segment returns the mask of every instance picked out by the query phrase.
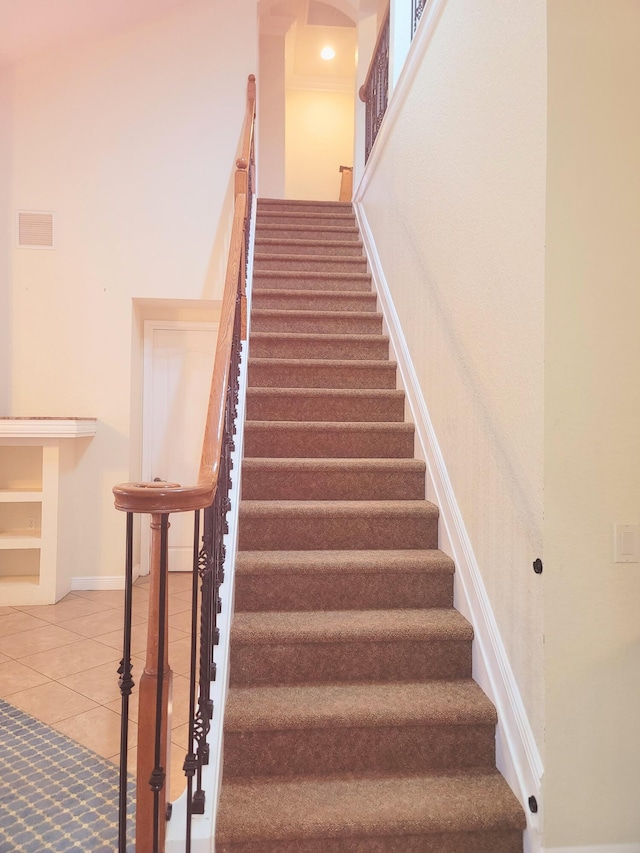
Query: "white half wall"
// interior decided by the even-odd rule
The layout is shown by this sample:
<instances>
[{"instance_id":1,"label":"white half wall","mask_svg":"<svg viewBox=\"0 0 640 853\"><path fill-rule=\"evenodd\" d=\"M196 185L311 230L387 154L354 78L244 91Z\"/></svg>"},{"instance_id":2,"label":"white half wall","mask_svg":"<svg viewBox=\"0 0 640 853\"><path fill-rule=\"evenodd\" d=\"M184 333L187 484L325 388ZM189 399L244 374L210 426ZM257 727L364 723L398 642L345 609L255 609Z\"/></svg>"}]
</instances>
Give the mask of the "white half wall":
<instances>
[{"instance_id":1,"label":"white half wall","mask_svg":"<svg viewBox=\"0 0 640 853\"><path fill-rule=\"evenodd\" d=\"M438 3L433 21L423 20L393 98L356 195L367 218L420 387L449 475L451 484L537 747L542 752L544 725L543 579L531 568L542 549L544 274L546 119L546 13L544 0L448 0Z\"/></svg>"},{"instance_id":2,"label":"white half wall","mask_svg":"<svg viewBox=\"0 0 640 853\"><path fill-rule=\"evenodd\" d=\"M12 193L2 204L2 216L18 209L52 210L57 217L56 251L12 250L10 279L12 340L9 395L11 415L84 415L98 417L98 432L77 465L75 489L79 495L74 548L68 555L71 577L113 577L123 571L124 516L113 509L112 485L138 475L130 469L132 299L215 299L221 296L228 238L230 189L246 103L247 76L256 71L256 0L195 0L122 32L86 40L13 66L10 99L12 152L8 169ZM6 155L1 148L0 177L6 172Z\"/></svg>"}]
</instances>

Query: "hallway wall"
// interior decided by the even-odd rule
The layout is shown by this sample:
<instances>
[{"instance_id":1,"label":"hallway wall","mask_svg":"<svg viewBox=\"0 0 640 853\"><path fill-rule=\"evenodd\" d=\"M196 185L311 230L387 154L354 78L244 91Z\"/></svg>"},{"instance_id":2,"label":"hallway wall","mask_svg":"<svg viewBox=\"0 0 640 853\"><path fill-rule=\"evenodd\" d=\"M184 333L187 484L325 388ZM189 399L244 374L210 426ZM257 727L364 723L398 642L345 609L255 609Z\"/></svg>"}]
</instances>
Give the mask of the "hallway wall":
<instances>
[{"instance_id":1,"label":"hallway wall","mask_svg":"<svg viewBox=\"0 0 640 853\"><path fill-rule=\"evenodd\" d=\"M354 93L314 91L288 90L286 94L285 169L285 198L338 201L341 177L339 170L340 165L353 166L354 125Z\"/></svg>"},{"instance_id":2,"label":"hallway wall","mask_svg":"<svg viewBox=\"0 0 640 853\"><path fill-rule=\"evenodd\" d=\"M76 43L14 66L11 87L11 216L18 209L52 210L56 214L57 246L55 251L13 250L10 282L13 345L9 395L11 415L96 415L99 430L79 464L77 486L84 499L76 525L78 540L68 558L74 563L72 575L113 577L122 574L124 517L113 509L112 485L138 475L129 468L131 451L130 416L133 298L175 299L220 297L226 252L213 253L228 241L230 185L245 108L247 75L256 71L256 0L240 0L231 7L223 0L194 0L172 11L117 34Z\"/></svg>"}]
</instances>

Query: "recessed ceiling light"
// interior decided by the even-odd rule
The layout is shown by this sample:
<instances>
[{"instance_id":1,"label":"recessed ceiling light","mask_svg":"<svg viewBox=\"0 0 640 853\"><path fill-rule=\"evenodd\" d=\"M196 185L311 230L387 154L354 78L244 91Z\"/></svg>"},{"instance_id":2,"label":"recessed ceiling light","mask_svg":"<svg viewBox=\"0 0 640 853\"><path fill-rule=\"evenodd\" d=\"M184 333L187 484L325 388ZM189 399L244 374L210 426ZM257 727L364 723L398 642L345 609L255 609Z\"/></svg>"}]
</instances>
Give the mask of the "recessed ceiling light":
<instances>
[{"instance_id":1,"label":"recessed ceiling light","mask_svg":"<svg viewBox=\"0 0 640 853\"><path fill-rule=\"evenodd\" d=\"M321 51L320 55L323 60L330 60L334 58L336 54L334 49L330 45L326 45Z\"/></svg>"}]
</instances>

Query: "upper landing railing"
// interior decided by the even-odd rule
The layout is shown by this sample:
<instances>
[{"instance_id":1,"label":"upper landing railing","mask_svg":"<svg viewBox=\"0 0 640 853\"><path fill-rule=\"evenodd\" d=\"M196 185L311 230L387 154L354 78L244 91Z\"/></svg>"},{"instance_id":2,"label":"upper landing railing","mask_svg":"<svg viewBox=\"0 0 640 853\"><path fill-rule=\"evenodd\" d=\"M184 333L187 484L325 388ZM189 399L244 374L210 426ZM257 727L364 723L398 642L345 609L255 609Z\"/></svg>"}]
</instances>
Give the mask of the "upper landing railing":
<instances>
[{"instance_id":1,"label":"upper landing railing","mask_svg":"<svg viewBox=\"0 0 640 853\"><path fill-rule=\"evenodd\" d=\"M368 159L382 124L387 108L392 87L391 77L397 78L419 23L428 4L428 0L412 0L409 20L409 7L397 0L391 0L388 4L380 26L365 81L359 91L360 100L365 103L365 164Z\"/></svg>"},{"instance_id":2,"label":"upper landing railing","mask_svg":"<svg viewBox=\"0 0 640 853\"><path fill-rule=\"evenodd\" d=\"M214 648L218 639L217 617L220 610L219 589L223 579L226 517L229 506L230 472L238 397L238 381L241 341L246 338L246 271L253 190L253 139L255 116L255 76L249 76L241 155L236 163L234 213L223 299L197 484L189 486L164 482L124 483L113 488L116 508L127 513L126 553L125 622L120 684L122 699L120 781L119 853L126 852L127 761L129 698L134 685L131 658L131 624L133 568L133 514L150 513L151 540L149 612L146 661L139 683L138 744L136 792L136 853L163 853L167 820L171 814L167 804L168 754L171 742L170 702L172 675L168 658L168 619L167 596L169 514L194 511L194 543L188 748L184 763L187 791L186 852L191 849L191 815L204 812L205 794L202 785L202 769L209 761L208 733L213 713L210 684L215 678Z\"/></svg>"}]
</instances>

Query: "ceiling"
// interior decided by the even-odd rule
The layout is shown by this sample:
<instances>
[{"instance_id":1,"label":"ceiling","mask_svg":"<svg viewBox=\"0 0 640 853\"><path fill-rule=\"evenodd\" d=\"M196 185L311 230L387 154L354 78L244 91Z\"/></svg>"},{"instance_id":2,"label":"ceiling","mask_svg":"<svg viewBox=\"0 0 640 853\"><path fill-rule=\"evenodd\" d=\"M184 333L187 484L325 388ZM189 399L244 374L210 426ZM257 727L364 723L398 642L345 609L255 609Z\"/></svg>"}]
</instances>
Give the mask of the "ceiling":
<instances>
[{"instance_id":1,"label":"ceiling","mask_svg":"<svg viewBox=\"0 0 640 853\"><path fill-rule=\"evenodd\" d=\"M190 0L0 0L0 66L10 64L36 54L51 47L60 46L77 39L113 32L127 28L147 18L153 18Z\"/></svg>"}]
</instances>

